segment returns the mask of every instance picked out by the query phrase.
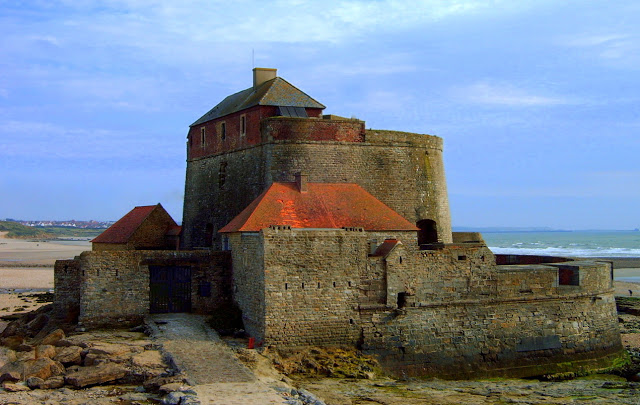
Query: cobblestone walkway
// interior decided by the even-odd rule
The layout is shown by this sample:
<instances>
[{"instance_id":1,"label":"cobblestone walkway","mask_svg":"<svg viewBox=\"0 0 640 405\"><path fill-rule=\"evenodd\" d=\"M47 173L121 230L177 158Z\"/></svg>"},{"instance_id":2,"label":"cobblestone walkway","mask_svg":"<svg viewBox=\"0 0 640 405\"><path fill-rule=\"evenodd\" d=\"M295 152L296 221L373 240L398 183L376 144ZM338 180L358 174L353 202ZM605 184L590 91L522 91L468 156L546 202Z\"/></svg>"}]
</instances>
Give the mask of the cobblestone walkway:
<instances>
[{"instance_id":1,"label":"cobblestone walkway","mask_svg":"<svg viewBox=\"0 0 640 405\"><path fill-rule=\"evenodd\" d=\"M171 356L177 368L182 372L198 394L198 398L202 404L223 404L227 405L244 404L250 405L283 404L287 402L282 397L265 385L256 380L252 372L238 360L233 352L220 338L217 333L208 327L203 316L192 314L157 314L149 316L147 322L153 331L154 336L162 343L164 348Z\"/></svg>"}]
</instances>

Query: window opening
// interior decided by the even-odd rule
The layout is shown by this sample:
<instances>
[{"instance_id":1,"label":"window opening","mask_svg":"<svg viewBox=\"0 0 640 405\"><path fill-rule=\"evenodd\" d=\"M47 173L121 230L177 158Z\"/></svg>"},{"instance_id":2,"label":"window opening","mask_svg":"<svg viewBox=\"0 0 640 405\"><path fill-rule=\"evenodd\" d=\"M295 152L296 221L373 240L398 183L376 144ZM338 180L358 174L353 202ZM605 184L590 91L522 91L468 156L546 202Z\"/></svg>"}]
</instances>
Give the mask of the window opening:
<instances>
[{"instance_id":1,"label":"window opening","mask_svg":"<svg viewBox=\"0 0 640 405\"><path fill-rule=\"evenodd\" d=\"M240 118L240 131L241 135L245 135L246 133L246 116L242 115Z\"/></svg>"},{"instance_id":2,"label":"window opening","mask_svg":"<svg viewBox=\"0 0 640 405\"><path fill-rule=\"evenodd\" d=\"M222 162L220 163L219 172L219 187L222 188L226 181L226 176L227 162Z\"/></svg>"},{"instance_id":3,"label":"window opening","mask_svg":"<svg viewBox=\"0 0 640 405\"><path fill-rule=\"evenodd\" d=\"M213 225L212 223L208 223L206 224L205 233L205 241L204 246L207 247L212 247L213 243L213 235L214 237Z\"/></svg>"},{"instance_id":4,"label":"window opening","mask_svg":"<svg viewBox=\"0 0 640 405\"><path fill-rule=\"evenodd\" d=\"M226 124L227 123L223 122L221 124L221 139L224 140L226 139Z\"/></svg>"},{"instance_id":5,"label":"window opening","mask_svg":"<svg viewBox=\"0 0 640 405\"><path fill-rule=\"evenodd\" d=\"M397 298L397 306L399 309L405 307L407 302L407 295L409 295L405 292L399 292Z\"/></svg>"},{"instance_id":6,"label":"window opening","mask_svg":"<svg viewBox=\"0 0 640 405\"><path fill-rule=\"evenodd\" d=\"M424 219L417 222L416 224L419 229L418 234L418 244L421 245L425 244L438 243L438 235L437 231L436 222L428 219Z\"/></svg>"},{"instance_id":7,"label":"window opening","mask_svg":"<svg viewBox=\"0 0 640 405\"><path fill-rule=\"evenodd\" d=\"M206 136L205 127L202 127L201 130L201 146L204 147L206 146Z\"/></svg>"}]
</instances>

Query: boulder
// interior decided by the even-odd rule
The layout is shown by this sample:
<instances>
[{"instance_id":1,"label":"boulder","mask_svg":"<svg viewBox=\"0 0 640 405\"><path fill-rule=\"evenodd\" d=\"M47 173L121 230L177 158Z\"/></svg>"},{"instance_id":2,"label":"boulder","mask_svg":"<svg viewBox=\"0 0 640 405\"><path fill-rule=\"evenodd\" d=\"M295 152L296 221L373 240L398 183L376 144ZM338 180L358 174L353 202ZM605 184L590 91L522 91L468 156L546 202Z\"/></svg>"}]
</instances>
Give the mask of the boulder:
<instances>
[{"instance_id":1,"label":"boulder","mask_svg":"<svg viewBox=\"0 0 640 405\"><path fill-rule=\"evenodd\" d=\"M30 377L38 377L44 380L48 379L50 377L59 375L64 373L65 369L62 364L46 357L33 360L28 360L23 362L24 368L24 378L27 379Z\"/></svg>"},{"instance_id":2,"label":"boulder","mask_svg":"<svg viewBox=\"0 0 640 405\"><path fill-rule=\"evenodd\" d=\"M127 375L127 370L122 366L112 363L106 363L95 366L82 368L76 372L69 374L65 377L65 383L73 386L76 388L80 388L114 381L123 378Z\"/></svg>"},{"instance_id":3,"label":"boulder","mask_svg":"<svg viewBox=\"0 0 640 405\"><path fill-rule=\"evenodd\" d=\"M15 336L18 331L21 325L19 321L15 320L11 322L10 322L0 334L0 338L4 338L3 339L2 341L5 346L4 340L8 337Z\"/></svg>"},{"instance_id":4,"label":"boulder","mask_svg":"<svg viewBox=\"0 0 640 405\"><path fill-rule=\"evenodd\" d=\"M66 366L72 365L74 364L78 365L82 363L82 353L83 349L78 346L69 346L67 347L60 347L56 350L56 354L53 358L54 360L59 362Z\"/></svg>"},{"instance_id":5,"label":"boulder","mask_svg":"<svg viewBox=\"0 0 640 405\"><path fill-rule=\"evenodd\" d=\"M111 356L118 356L127 353L131 353L130 346L122 344L104 343L100 342L94 344L88 348L88 353L91 354Z\"/></svg>"},{"instance_id":6,"label":"boulder","mask_svg":"<svg viewBox=\"0 0 640 405\"><path fill-rule=\"evenodd\" d=\"M56 376L50 378L46 380L41 384L39 388L42 389L57 389L63 387L65 383L65 380L63 376Z\"/></svg>"},{"instance_id":7,"label":"boulder","mask_svg":"<svg viewBox=\"0 0 640 405\"><path fill-rule=\"evenodd\" d=\"M9 392L13 392L30 391L30 388L24 384L20 383L16 383L4 382L2 386L5 390Z\"/></svg>"},{"instance_id":8,"label":"boulder","mask_svg":"<svg viewBox=\"0 0 640 405\"><path fill-rule=\"evenodd\" d=\"M51 345L38 345L40 346L36 346L36 350L35 357L38 358L45 357L53 359L56 355L57 353L55 347Z\"/></svg>"},{"instance_id":9,"label":"boulder","mask_svg":"<svg viewBox=\"0 0 640 405\"><path fill-rule=\"evenodd\" d=\"M31 352L34 348L34 347L28 344L22 343L15 348L15 351L20 352Z\"/></svg>"},{"instance_id":10,"label":"boulder","mask_svg":"<svg viewBox=\"0 0 640 405\"><path fill-rule=\"evenodd\" d=\"M132 357L132 364L135 366L147 368L159 368L163 369L167 367L163 359L162 352L154 350L149 350L141 353L137 354Z\"/></svg>"},{"instance_id":11,"label":"boulder","mask_svg":"<svg viewBox=\"0 0 640 405\"><path fill-rule=\"evenodd\" d=\"M25 325L25 326L32 335L36 335L39 332L48 324L50 317L44 313L40 313L32 320Z\"/></svg>"},{"instance_id":12,"label":"boulder","mask_svg":"<svg viewBox=\"0 0 640 405\"><path fill-rule=\"evenodd\" d=\"M177 383L181 384L186 385L186 379L181 375L177 375L173 376L161 376L152 378L144 382L143 386L146 392L158 392L160 387L172 383Z\"/></svg>"},{"instance_id":13,"label":"boulder","mask_svg":"<svg viewBox=\"0 0 640 405\"><path fill-rule=\"evenodd\" d=\"M11 349L14 350L19 346L23 344L24 340L24 337L19 335L11 335L2 339L2 345Z\"/></svg>"},{"instance_id":14,"label":"boulder","mask_svg":"<svg viewBox=\"0 0 640 405\"><path fill-rule=\"evenodd\" d=\"M7 381L8 382L16 382L21 380L22 378L22 373L18 371L14 370L9 370L11 371L5 371L1 373L0 374L0 383Z\"/></svg>"},{"instance_id":15,"label":"boulder","mask_svg":"<svg viewBox=\"0 0 640 405\"><path fill-rule=\"evenodd\" d=\"M44 382L44 380L38 377L29 377L26 381L26 385L31 389L37 389L41 387L41 386Z\"/></svg>"},{"instance_id":16,"label":"boulder","mask_svg":"<svg viewBox=\"0 0 640 405\"><path fill-rule=\"evenodd\" d=\"M59 347L80 346L66 339L60 339L54 343L54 346Z\"/></svg>"},{"instance_id":17,"label":"boulder","mask_svg":"<svg viewBox=\"0 0 640 405\"><path fill-rule=\"evenodd\" d=\"M66 337L66 336L63 330L61 329L56 329L47 335L41 340L40 344L43 345L57 345L55 344Z\"/></svg>"},{"instance_id":18,"label":"boulder","mask_svg":"<svg viewBox=\"0 0 640 405\"><path fill-rule=\"evenodd\" d=\"M5 381L18 381L22 380L24 370L24 366L23 362L17 360L5 364L5 365L0 368L0 382Z\"/></svg>"},{"instance_id":19,"label":"boulder","mask_svg":"<svg viewBox=\"0 0 640 405\"><path fill-rule=\"evenodd\" d=\"M16 360L16 353L12 350L8 348L4 347L0 347L0 368L4 366L6 364L12 362Z\"/></svg>"}]
</instances>

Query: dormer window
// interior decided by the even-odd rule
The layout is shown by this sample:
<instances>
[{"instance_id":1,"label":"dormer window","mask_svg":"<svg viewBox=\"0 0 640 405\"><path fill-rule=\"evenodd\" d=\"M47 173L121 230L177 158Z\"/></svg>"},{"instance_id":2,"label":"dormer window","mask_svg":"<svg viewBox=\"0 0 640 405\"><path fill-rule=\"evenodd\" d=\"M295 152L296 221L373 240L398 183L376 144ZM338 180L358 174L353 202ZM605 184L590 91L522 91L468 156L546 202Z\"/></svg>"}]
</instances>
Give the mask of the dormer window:
<instances>
[{"instance_id":1,"label":"dormer window","mask_svg":"<svg viewBox=\"0 0 640 405\"><path fill-rule=\"evenodd\" d=\"M204 147L206 146L206 134L205 127L201 127L201 146Z\"/></svg>"},{"instance_id":2,"label":"dormer window","mask_svg":"<svg viewBox=\"0 0 640 405\"><path fill-rule=\"evenodd\" d=\"M246 135L246 117L245 115L241 115L240 120L240 135L242 136Z\"/></svg>"}]
</instances>

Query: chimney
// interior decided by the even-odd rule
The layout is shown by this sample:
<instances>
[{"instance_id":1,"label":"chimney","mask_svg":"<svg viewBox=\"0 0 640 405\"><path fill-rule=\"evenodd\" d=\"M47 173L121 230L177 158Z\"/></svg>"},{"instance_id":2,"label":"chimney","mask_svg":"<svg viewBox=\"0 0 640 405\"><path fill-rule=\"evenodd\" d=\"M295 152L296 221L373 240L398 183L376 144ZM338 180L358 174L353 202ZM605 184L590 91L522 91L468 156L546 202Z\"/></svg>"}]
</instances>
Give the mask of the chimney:
<instances>
[{"instance_id":1,"label":"chimney","mask_svg":"<svg viewBox=\"0 0 640 405\"><path fill-rule=\"evenodd\" d=\"M254 90L259 86L265 82L275 78L277 75L277 69L269 68L253 68L253 86Z\"/></svg>"},{"instance_id":2,"label":"chimney","mask_svg":"<svg viewBox=\"0 0 640 405\"><path fill-rule=\"evenodd\" d=\"M295 179L298 189L301 193L305 193L308 192L308 175L300 172L295 174Z\"/></svg>"}]
</instances>

